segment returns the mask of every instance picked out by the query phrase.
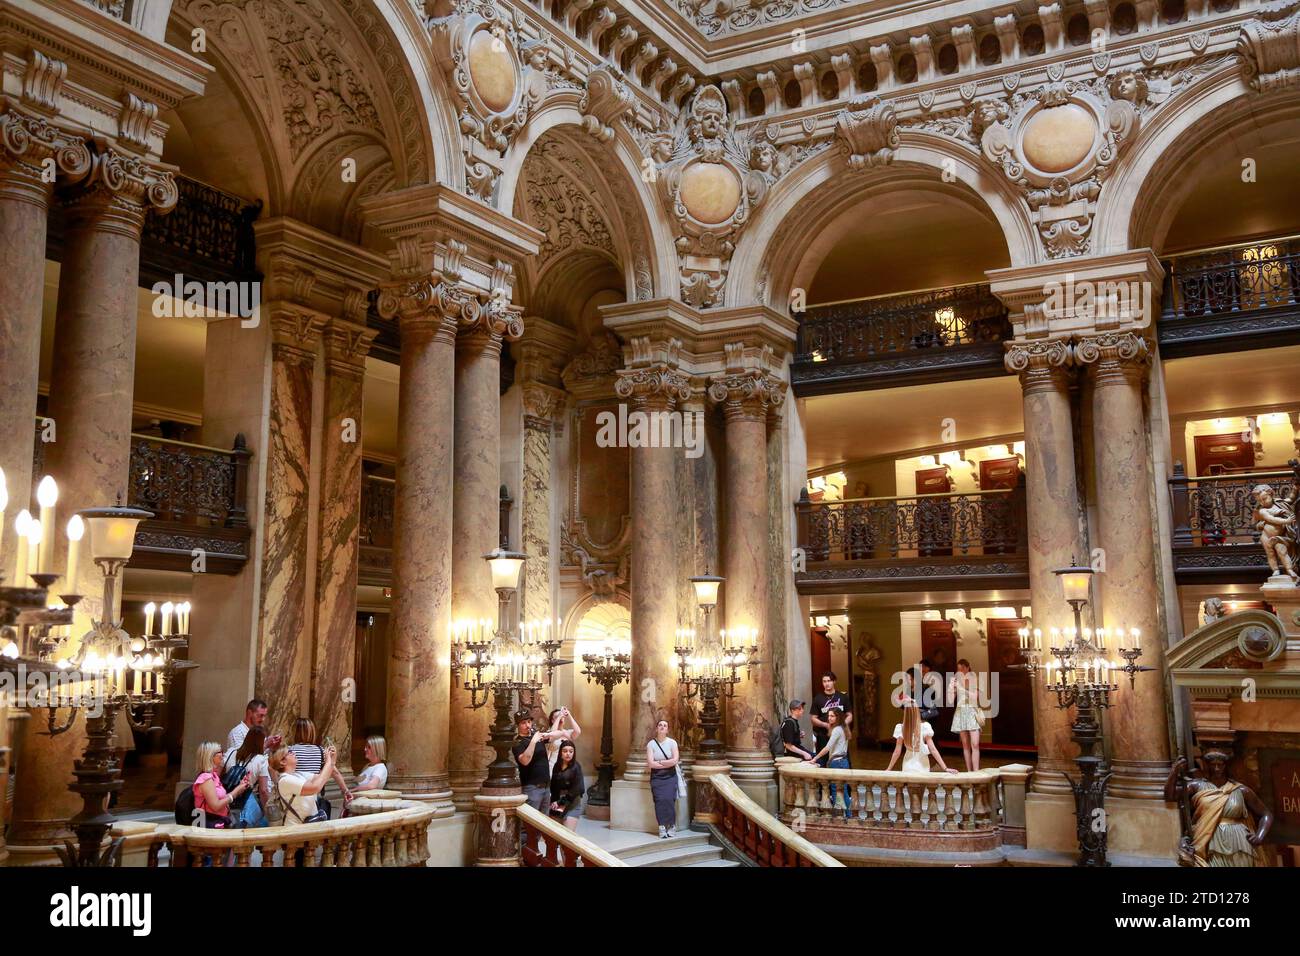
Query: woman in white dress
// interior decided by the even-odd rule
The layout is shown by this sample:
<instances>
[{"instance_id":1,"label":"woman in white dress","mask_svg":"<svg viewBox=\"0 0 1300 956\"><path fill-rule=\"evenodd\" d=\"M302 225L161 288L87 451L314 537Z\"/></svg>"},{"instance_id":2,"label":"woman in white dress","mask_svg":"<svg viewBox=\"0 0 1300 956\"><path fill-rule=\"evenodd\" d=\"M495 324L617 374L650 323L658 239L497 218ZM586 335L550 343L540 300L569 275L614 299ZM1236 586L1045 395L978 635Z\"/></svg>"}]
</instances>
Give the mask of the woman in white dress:
<instances>
[{"instance_id":1,"label":"woman in white dress","mask_svg":"<svg viewBox=\"0 0 1300 956\"><path fill-rule=\"evenodd\" d=\"M982 724L982 713L978 707L977 677L971 672L969 661L963 658L957 662L957 675L949 688L949 703L956 708L951 728L961 739L965 763L967 771L978 771L980 755L979 749Z\"/></svg>"},{"instance_id":2,"label":"woman in white dress","mask_svg":"<svg viewBox=\"0 0 1300 956\"><path fill-rule=\"evenodd\" d=\"M930 771L929 756L933 756L942 771L949 773L957 773L956 769L947 767L933 741L933 732L929 723L921 721L918 707L913 700L905 702L903 722L895 725L894 734L896 745L886 771L892 771L900 755L905 753L901 769L903 772L926 773Z\"/></svg>"}]
</instances>

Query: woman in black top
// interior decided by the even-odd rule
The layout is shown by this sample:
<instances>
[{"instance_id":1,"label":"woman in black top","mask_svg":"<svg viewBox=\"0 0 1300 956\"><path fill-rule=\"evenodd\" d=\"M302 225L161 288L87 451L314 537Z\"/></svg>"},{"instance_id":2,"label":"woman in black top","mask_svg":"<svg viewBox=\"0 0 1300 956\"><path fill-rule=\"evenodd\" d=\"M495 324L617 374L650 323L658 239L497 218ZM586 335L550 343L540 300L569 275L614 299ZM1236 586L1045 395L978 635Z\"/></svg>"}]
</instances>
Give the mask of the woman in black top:
<instances>
[{"instance_id":1,"label":"woman in black top","mask_svg":"<svg viewBox=\"0 0 1300 956\"><path fill-rule=\"evenodd\" d=\"M576 760L576 752L574 742L566 739L561 742L555 766L551 774L551 797L550 812L552 817L562 820L569 829L576 831L578 820L583 811L582 802L584 790L584 778L580 764Z\"/></svg>"}]
</instances>

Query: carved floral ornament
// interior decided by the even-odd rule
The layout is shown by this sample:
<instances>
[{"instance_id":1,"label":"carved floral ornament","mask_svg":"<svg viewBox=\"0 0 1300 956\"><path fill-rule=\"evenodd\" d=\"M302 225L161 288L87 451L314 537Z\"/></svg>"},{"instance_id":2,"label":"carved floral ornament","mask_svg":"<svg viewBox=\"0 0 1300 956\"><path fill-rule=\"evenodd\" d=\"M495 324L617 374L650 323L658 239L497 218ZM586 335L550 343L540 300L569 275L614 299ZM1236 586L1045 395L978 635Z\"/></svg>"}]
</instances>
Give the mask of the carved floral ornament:
<instances>
[{"instance_id":1,"label":"carved floral ornament","mask_svg":"<svg viewBox=\"0 0 1300 956\"><path fill-rule=\"evenodd\" d=\"M1108 331L1092 334L1075 336L1070 339L1034 339L1008 342L1004 363L1008 371L1020 374L1025 385L1044 384L1070 367L1094 365L1099 375L1121 372L1139 372L1145 369L1151 358L1151 347L1144 335L1133 331Z\"/></svg>"}]
</instances>

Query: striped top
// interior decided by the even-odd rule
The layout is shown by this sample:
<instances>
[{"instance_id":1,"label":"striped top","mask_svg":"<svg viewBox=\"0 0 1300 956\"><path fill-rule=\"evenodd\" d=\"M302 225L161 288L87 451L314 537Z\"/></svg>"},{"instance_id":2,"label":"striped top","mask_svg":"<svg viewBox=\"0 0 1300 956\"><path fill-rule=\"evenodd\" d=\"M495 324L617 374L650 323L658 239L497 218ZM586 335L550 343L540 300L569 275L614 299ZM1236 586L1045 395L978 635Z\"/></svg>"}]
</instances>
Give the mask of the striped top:
<instances>
[{"instance_id":1,"label":"striped top","mask_svg":"<svg viewBox=\"0 0 1300 956\"><path fill-rule=\"evenodd\" d=\"M296 773L300 774L309 779L320 773L323 767L323 749L314 744L292 744L289 749L296 757Z\"/></svg>"}]
</instances>

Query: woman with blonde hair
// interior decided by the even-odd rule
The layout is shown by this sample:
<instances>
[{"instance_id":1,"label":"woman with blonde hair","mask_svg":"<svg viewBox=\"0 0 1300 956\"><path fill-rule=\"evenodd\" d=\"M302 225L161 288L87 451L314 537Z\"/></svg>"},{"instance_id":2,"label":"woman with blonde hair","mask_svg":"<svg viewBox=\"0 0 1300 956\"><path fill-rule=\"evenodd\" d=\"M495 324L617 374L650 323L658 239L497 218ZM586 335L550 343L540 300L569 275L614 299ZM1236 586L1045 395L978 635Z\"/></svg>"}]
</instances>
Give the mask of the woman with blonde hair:
<instances>
[{"instance_id":1,"label":"woman with blonde hair","mask_svg":"<svg viewBox=\"0 0 1300 956\"><path fill-rule=\"evenodd\" d=\"M388 772L386 765L386 741L383 736L373 735L367 737L364 749L364 756L367 762L351 789L344 792L345 802L350 803L358 792L385 789Z\"/></svg>"},{"instance_id":2,"label":"woman with blonde hair","mask_svg":"<svg viewBox=\"0 0 1300 956\"><path fill-rule=\"evenodd\" d=\"M288 825L321 822L329 819L328 811L319 808L317 797L335 771L335 748L324 749L324 765L314 776L298 771L297 757L292 747L281 747L272 754L269 761L270 767L277 775L272 797L283 808L283 822Z\"/></svg>"},{"instance_id":3,"label":"woman with blonde hair","mask_svg":"<svg viewBox=\"0 0 1300 956\"><path fill-rule=\"evenodd\" d=\"M192 785L196 814L196 822L207 828L230 828L232 824L229 815L230 804L254 786L254 778L252 772L246 772L238 785L228 792L222 785L221 774L224 761L224 753L221 743L210 741L199 744L196 753L196 763L199 773Z\"/></svg>"},{"instance_id":4,"label":"woman with blonde hair","mask_svg":"<svg viewBox=\"0 0 1300 956\"><path fill-rule=\"evenodd\" d=\"M956 774L957 770L947 767L933 741L933 731L929 723L921 720L919 710L914 700L908 700L904 708L904 720L893 729L896 745L886 771L892 771L900 755L905 753L901 769L903 772L930 773L929 756L933 756L942 771Z\"/></svg>"}]
</instances>

